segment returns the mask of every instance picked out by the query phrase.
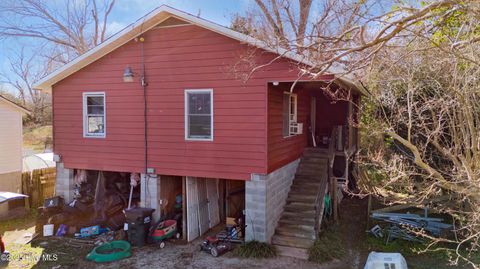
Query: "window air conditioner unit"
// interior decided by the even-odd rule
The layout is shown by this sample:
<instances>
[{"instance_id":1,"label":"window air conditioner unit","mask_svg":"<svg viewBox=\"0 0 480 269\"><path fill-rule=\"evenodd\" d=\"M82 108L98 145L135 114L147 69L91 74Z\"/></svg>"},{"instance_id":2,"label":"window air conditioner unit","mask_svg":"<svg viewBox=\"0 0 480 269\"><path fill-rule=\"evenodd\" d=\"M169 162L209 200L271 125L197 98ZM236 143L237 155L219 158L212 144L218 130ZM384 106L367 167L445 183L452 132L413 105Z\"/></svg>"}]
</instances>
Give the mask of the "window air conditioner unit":
<instances>
[{"instance_id":1,"label":"window air conditioner unit","mask_svg":"<svg viewBox=\"0 0 480 269\"><path fill-rule=\"evenodd\" d=\"M293 135L303 134L303 123L299 123L293 122L291 123L290 124L290 134Z\"/></svg>"}]
</instances>

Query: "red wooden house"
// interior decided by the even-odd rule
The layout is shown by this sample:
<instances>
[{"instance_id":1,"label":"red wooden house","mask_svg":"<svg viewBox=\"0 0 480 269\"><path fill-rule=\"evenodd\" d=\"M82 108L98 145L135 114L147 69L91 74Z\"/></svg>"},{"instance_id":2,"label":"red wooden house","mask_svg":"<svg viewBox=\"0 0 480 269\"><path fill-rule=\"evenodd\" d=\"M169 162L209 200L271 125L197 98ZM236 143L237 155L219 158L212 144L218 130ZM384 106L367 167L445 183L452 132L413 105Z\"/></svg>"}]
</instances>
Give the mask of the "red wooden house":
<instances>
[{"instance_id":1,"label":"red wooden house","mask_svg":"<svg viewBox=\"0 0 480 269\"><path fill-rule=\"evenodd\" d=\"M247 226L246 238L275 243L280 246L306 248L315 238L320 207L325 193L327 177L327 157L325 148L334 144L331 138L332 130L338 130L335 148L344 153L354 151L356 132L349 120L354 112L360 89L348 78L325 75L315 80L308 79L298 81L291 92L293 82L299 79L299 65L308 64L299 56L280 49L272 50L260 41L203 19L166 6L161 6L96 47L50 74L34 86L53 95L54 151L58 160L57 192L68 200L72 199L73 179L77 172L83 170L141 174L141 205L168 211L178 193L183 195L184 227L186 239L192 240L224 220L244 212ZM242 73L236 68L245 69L240 60L248 54L250 64L258 65L273 62L254 72L248 80L241 79ZM325 93L330 88L347 92L350 100L331 100ZM305 234L290 233L299 224L303 224Z\"/></svg>"}]
</instances>

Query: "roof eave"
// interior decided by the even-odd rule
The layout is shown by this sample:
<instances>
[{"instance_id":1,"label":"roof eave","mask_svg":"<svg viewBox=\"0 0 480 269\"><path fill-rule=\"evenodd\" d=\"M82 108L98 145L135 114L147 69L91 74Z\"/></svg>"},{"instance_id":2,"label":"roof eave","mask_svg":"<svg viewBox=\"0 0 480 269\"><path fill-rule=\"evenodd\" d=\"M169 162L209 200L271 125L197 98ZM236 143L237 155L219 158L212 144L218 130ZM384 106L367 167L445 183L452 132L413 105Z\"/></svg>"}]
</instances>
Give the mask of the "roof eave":
<instances>
[{"instance_id":1,"label":"roof eave","mask_svg":"<svg viewBox=\"0 0 480 269\"><path fill-rule=\"evenodd\" d=\"M54 71L33 85L34 88L51 94L53 85L81 69L99 59L108 53L125 44L129 41L154 27L169 17L173 16L199 26L226 36L247 44L263 49L307 66L316 66L304 57L291 51L279 47L273 48L265 42L255 38L233 30L212 22L173 8L165 5L164 4L114 35L101 44ZM340 79L344 81L349 85L356 85L360 92L365 92L362 86L343 75ZM343 73L342 70L332 70L328 73L336 75Z\"/></svg>"},{"instance_id":2,"label":"roof eave","mask_svg":"<svg viewBox=\"0 0 480 269\"><path fill-rule=\"evenodd\" d=\"M24 115L31 115L31 112L27 109L6 98L2 96L0 96L0 100L5 101L3 102L20 112Z\"/></svg>"}]
</instances>

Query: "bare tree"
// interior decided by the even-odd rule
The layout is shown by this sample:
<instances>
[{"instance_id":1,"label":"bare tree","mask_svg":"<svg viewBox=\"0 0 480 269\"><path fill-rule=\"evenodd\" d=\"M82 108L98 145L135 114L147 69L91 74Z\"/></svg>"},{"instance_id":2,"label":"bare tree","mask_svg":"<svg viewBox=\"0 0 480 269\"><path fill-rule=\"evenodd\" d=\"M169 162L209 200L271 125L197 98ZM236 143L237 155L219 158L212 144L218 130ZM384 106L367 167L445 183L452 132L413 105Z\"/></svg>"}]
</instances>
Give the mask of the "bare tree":
<instances>
[{"instance_id":1,"label":"bare tree","mask_svg":"<svg viewBox=\"0 0 480 269\"><path fill-rule=\"evenodd\" d=\"M10 70L9 75L1 74L0 72L0 82L9 85L18 92L18 96L23 106L28 107L32 112L32 117L33 123L42 125L51 123L51 111L51 97L47 94L43 93L32 88L33 83L47 74L51 68L52 62L50 61L46 61L40 66L36 64L37 56L33 55L28 57L23 47L19 53L9 58L10 64Z\"/></svg>"},{"instance_id":2,"label":"bare tree","mask_svg":"<svg viewBox=\"0 0 480 269\"><path fill-rule=\"evenodd\" d=\"M6 0L0 2L0 38L15 40L24 40L30 43L29 47L18 45L16 55L9 58L10 62L10 69L0 74L1 81L17 91L22 102L33 111L33 122L37 124L44 124L49 123L50 97L33 89L31 85L60 64L65 63L104 41L107 37L107 30L109 17L115 4L115 0L87 0L83 1L71 0L66 0L54 3L40 0Z\"/></svg>"},{"instance_id":3,"label":"bare tree","mask_svg":"<svg viewBox=\"0 0 480 269\"><path fill-rule=\"evenodd\" d=\"M365 179L374 184L375 191L391 202L418 205L426 204L433 209L454 216L456 238L431 238L433 243L444 242L456 244L455 257L457 263L460 258L477 268L470 260L471 256L480 247L480 216L478 210L480 203L480 145L479 140L480 90L479 86L480 66L471 63L439 49L422 50L423 44L416 42L405 48L382 55L382 60L377 61L370 82L372 94L368 111L363 116L368 123L362 126L369 135L363 145L361 168L365 173ZM467 49L478 51L480 47L476 45Z\"/></svg>"},{"instance_id":4,"label":"bare tree","mask_svg":"<svg viewBox=\"0 0 480 269\"><path fill-rule=\"evenodd\" d=\"M83 1L69 0L64 0L59 7L45 1L37 0L7 0L0 3L0 37L17 37L31 38L36 40L43 41L56 47L64 48L62 52L66 52L70 57L81 55L89 49L104 41L107 36L107 22L116 0L87 0ZM63 59L68 60L69 56Z\"/></svg>"},{"instance_id":5,"label":"bare tree","mask_svg":"<svg viewBox=\"0 0 480 269\"><path fill-rule=\"evenodd\" d=\"M379 51L405 44L416 38L429 36L441 25L440 21L446 21L457 13L467 10L474 15L472 7L478 6L477 1L445 0L415 2L412 6L409 1L341 0L326 0L317 2L307 1L299 1L295 5L292 1L256 0L257 8L246 15L253 20L257 35L263 39L274 50L280 47L301 55L312 64L300 67L305 74L317 77L333 67L342 67L336 68L340 75L357 71L363 72L365 67L370 64ZM469 40L465 40L460 42L452 40L450 44L443 44L444 49L454 54L462 44L480 41L479 37ZM472 29L473 25L465 27Z\"/></svg>"},{"instance_id":6,"label":"bare tree","mask_svg":"<svg viewBox=\"0 0 480 269\"><path fill-rule=\"evenodd\" d=\"M361 184L365 190L383 196L390 201L419 205L432 201L429 206L438 211L454 217L455 238L433 238L423 234L435 244L441 242L455 244L453 256L455 262L462 260L476 268L480 266L471 261L471 255L480 248L480 172L479 167L480 159L480 97L479 92L480 62L478 56L480 49L480 2L472 0L400 1L374 1L326 0L310 4L300 1L295 5L290 1L257 0L257 10L247 14L260 37L274 50L280 47L301 55L311 64L297 66L302 72L314 78L335 69L339 76L349 73L363 77L371 92L371 96L366 96L361 127L365 133L360 166L365 175ZM301 6L317 15L307 17L305 32L301 32ZM253 72L264 67L253 63L249 72Z\"/></svg>"},{"instance_id":7,"label":"bare tree","mask_svg":"<svg viewBox=\"0 0 480 269\"><path fill-rule=\"evenodd\" d=\"M312 5L313 0L298 0L298 2L283 0L254 0L258 9L249 13L242 21L249 22L250 28L254 29L252 21L255 16L257 18L256 23L262 24L265 36L270 36L270 41L283 47L284 48L295 48L300 51L303 49L303 44L306 37L307 26L309 22L309 17L311 13Z\"/></svg>"}]
</instances>

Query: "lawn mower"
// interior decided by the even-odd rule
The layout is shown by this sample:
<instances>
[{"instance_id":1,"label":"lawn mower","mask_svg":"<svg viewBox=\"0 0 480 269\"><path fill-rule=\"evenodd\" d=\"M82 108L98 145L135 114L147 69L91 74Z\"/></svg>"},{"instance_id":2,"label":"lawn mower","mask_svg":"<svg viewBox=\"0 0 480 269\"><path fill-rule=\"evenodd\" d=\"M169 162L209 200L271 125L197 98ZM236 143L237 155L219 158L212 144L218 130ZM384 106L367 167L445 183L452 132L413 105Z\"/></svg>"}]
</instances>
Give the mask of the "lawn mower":
<instances>
[{"instance_id":1,"label":"lawn mower","mask_svg":"<svg viewBox=\"0 0 480 269\"><path fill-rule=\"evenodd\" d=\"M213 257L217 257L221 255L226 252L230 251L232 248L232 244L228 241L222 241L215 237L208 237L201 243L200 248L200 250L203 251L210 253Z\"/></svg>"}]
</instances>

